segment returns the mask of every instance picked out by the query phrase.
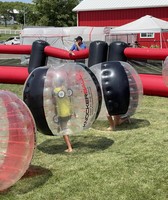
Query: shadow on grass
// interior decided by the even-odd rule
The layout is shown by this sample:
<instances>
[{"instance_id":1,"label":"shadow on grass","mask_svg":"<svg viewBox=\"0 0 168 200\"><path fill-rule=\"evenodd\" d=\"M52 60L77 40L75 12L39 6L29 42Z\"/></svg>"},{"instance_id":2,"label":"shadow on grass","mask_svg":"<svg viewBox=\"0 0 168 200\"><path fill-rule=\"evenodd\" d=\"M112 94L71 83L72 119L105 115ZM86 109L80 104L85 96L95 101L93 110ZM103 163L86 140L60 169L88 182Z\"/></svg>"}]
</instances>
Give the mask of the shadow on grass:
<instances>
[{"instance_id":1,"label":"shadow on grass","mask_svg":"<svg viewBox=\"0 0 168 200\"><path fill-rule=\"evenodd\" d=\"M78 136L71 136L71 140L74 150L73 154L76 153L82 153L80 154L89 153L93 153L95 152L104 150L111 146L114 142L114 141L105 137L93 136L85 136L82 135ZM63 138L55 138L55 140L53 139L49 139L37 146L38 149L43 152L49 154L53 154L64 153L66 146L63 140Z\"/></svg>"},{"instance_id":2,"label":"shadow on grass","mask_svg":"<svg viewBox=\"0 0 168 200\"><path fill-rule=\"evenodd\" d=\"M51 171L47 169L40 166L30 165L26 172L21 179L29 178L36 177L42 175L48 175L48 177L52 176L52 175Z\"/></svg>"},{"instance_id":3,"label":"shadow on grass","mask_svg":"<svg viewBox=\"0 0 168 200\"><path fill-rule=\"evenodd\" d=\"M1 192L0 191L0 196L3 195L7 194L14 195L17 190L17 194L24 194L29 192L35 189L36 188L41 186L45 184L52 175L52 172L49 170L40 166L38 166L30 165L27 171L26 172L19 181L17 181L14 185L7 189Z\"/></svg>"},{"instance_id":4,"label":"shadow on grass","mask_svg":"<svg viewBox=\"0 0 168 200\"><path fill-rule=\"evenodd\" d=\"M123 124L116 126L116 131L128 130L142 128L142 127L146 127L150 125L150 122L147 120L141 119L131 118L131 123L125 122ZM109 125L108 121L98 120L92 125L92 128L103 131L105 131L108 129L106 128L110 126Z\"/></svg>"},{"instance_id":5,"label":"shadow on grass","mask_svg":"<svg viewBox=\"0 0 168 200\"><path fill-rule=\"evenodd\" d=\"M141 119L131 118L131 123L125 122L122 124L116 127L116 131L120 131L128 129L127 130L142 128L149 126L150 126L150 122L147 120Z\"/></svg>"}]
</instances>

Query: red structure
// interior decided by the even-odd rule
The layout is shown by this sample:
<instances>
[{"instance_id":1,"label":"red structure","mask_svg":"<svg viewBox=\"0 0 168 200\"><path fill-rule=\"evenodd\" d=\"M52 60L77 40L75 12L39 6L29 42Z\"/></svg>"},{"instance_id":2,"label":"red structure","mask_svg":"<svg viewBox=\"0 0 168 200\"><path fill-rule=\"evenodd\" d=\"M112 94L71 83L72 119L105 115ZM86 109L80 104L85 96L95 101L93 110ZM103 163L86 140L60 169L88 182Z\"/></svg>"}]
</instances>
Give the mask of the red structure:
<instances>
[{"instance_id":1,"label":"red structure","mask_svg":"<svg viewBox=\"0 0 168 200\"><path fill-rule=\"evenodd\" d=\"M168 97L168 86L167 88L165 84L164 84L162 76L158 75L141 74L139 74L142 82L143 88L143 93L146 95L155 96L159 96Z\"/></svg>"},{"instance_id":2,"label":"red structure","mask_svg":"<svg viewBox=\"0 0 168 200\"><path fill-rule=\"evenodd\" d=\"M116 26L120 26L126 24L135 20L143 16L148 15L154 16L154 17L162 19L168 21L168 15L167 13L168 7L160 7L156 8L146 8L124 9L112 10L114 9L106 10L101 10L93 11L95 10L89 11L79 11L77 12L78 18L78 25L81 26L109 26L113 27Z\"/></svg>"},{"instance_id":3,"label":"red structure","mask_svg":"<svg viewBox=\"0 0 168 200\"><path fill-rule=\"evenodd\" d=\"M168 49L163 49L147 48L125 48L124 51L125 56L130 59L131 58L138 59L142 59L159 60L164 60L168 55Z\"/></svg>"},{"instance_id":4,"label":"red structure","mask_svg":"<svg viewBox=\"0 0 168 200\"><path fill-rule=\"evenodd\" d=\"M46 46L44 50L45 54L48 56L56 57L57 58L70 60L83 59L88 58L89 53L89 49L84 49L79 51L73 52L76 54L74 55L69 54L69 52L65 50L49 46Z\"/></svg>"},{"instance_id":5,"label":"red structure","mask_svg":"<svg viewBox=\"0 0 168 200\"><path fill-rule=\"evenodd\" d=\"M106 8L101 7L101 6L96 9L94 7L90 9L89 5L87 10L87 2L84 6L83 4L83 11L81 8L82 6L76 7L72 10L77 12L77 22L78 26L105 26L116 27L129 23L142 17L146 15L150 15L163 20L168 21L168 13L167 15L168 6L163 5L160 2L160 6L153 6L152 1L151 2L151 6L145 7L141 1L132 3L132 4L129 9L129 5L125 5L125 9L124 7L123 9L124 1L118 3L118 1L117 0L117 4L114 0L114 3L110 3L115 6L113 7L106 7L109 2L105 1L105 5L102 5ZM140 38L140 34L137 34L137 41L141 44L139 45L147 47L154 46L159 46L160 48L160 37L159 33L155 33L154 38ZM168 37L168 33L162 33L163 41L162 47L168 47L168 43L167 39ZM99 4L99 2L96 3Z\"/></svg>"},{"instance_id":6,"label":"red structure","mask_svg":"<svg viewBox=\"0 0 168 200\"><path fill-rule=\"evenodd\" d=\"M32 46L30 45L0 45L0 53L5 54L30 54L31 52L31 50Z\"/></svg>"},{"instance_id":7,"label":"red structure","mask_svg":"<svg viewBox=\"0 0 168 200\"><path fill-rule=\"evenodd\" d=\"M154 75L140 74L140 77L142 82L144 93L145 95L164 96L168 97L168 89L165 85L163 81L163 79L161 75ZM23 84L27 78L29 74L27 68L25 67L1 66L0 69L0 83L6 83ZM124 53L127 57L128 58L143 58L159 60L161 59L164 60L168 55L168 49L154 49L130 48L126 47L128 48L125 48ZM77 52L76 52L75 56L70 56L65 50L54 48L55 47L46 46L44 50L46 54L46 55L64 59L69 59L88 58L89 54L89 50L87 49L83 51ZM17 52L19 54L30 54L31 52L31 46L27 45L11 46L0 45L0 53L6 53L13 54Z\"/></svg>"},{"instance_id":8,"label":"red structure","mask_svg":"<svg viewBox=\"0 0 168 200\"><path fill-rule=\"evenodd\" d=\"M8 66L0 66L0 83L5 83L20 84L24 84L24 83L27 78L29 74L28 71L26 67Z\"/></svg>"},{"instance_id":9,"label":"red structure","mask_svg":"<svg viewBox=\"0 0 168 200\"><path fill-rule=\"evenodd\" d=\"M0 66L0 83L7 83L20 84L24 84L24 83L28 76L29 75L27 67L9 66ZM44 50L44 53L48 56L56 57L57 58L69 60L82 59L88 58L89 53L89 49L85 49L80 51L73 52L76 54L74 55L70 55L68 51L61 49L55 48L50 46L46 46ZM32 46L30 45L0 45L0 53L5 54L31 54L31 50Z\"/></svg>"}]
</instances>

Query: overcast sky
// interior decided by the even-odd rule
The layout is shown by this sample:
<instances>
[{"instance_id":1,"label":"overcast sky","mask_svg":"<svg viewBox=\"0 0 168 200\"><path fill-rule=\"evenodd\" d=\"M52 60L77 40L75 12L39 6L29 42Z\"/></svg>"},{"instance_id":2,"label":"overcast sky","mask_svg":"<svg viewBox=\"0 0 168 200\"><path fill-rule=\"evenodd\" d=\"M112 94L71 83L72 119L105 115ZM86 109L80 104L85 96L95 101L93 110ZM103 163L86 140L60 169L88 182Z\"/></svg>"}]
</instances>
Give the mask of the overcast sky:
<instances>
[{"instance_id":1,"label":"overcast sky","mask_svg":"<svg viewBox=\"0 0 168 200\"><path fill-rule=\"evenodd\" d=\"M2 0L2 2L17 2L15 1L26 3L32 3L32 0Z\"/></svg>"}]
</instances>

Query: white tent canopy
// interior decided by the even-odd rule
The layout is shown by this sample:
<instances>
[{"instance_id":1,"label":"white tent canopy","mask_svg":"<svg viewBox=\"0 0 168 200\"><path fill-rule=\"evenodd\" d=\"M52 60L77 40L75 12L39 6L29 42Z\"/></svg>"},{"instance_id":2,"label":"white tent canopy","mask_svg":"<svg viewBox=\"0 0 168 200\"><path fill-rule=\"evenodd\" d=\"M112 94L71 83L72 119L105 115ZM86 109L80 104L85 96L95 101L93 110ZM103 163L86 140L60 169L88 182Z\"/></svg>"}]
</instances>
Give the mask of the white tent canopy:
<instances>
[{"instance_id":1,"label":"white tent canopy","mask_svg":"<svg viewBox=\"0 0 168 200\"><path fill-rule=\"evenodd\" d=\"M149 15L147 15L127 24L123 25L122 26L111 29L110 34L126 34L141 33L145 33L150 32L155 33L168 32L168 22L164 20L159 19Z\"/></svg>"},{"instance_id":2,"label":"white tent canopy","mask_svg":"<svg viewBox=\"0 0 168 200\"><path fill-rule=\"evenodd\" d=\"M106 36L110 34L110 28L108 27L96 27L82 26L76 27L78 26L74 27L42 27L24 28L21 32L21 43L26 45L30 45L36 40L44 40L50 44L51 46L67 50L69 50L71 46L72 46L74 42L74 38L76 38L79 34L83 39L87 46L89 45L91 41L98 40L105 40Z\"/></svg>"}]
</instances>

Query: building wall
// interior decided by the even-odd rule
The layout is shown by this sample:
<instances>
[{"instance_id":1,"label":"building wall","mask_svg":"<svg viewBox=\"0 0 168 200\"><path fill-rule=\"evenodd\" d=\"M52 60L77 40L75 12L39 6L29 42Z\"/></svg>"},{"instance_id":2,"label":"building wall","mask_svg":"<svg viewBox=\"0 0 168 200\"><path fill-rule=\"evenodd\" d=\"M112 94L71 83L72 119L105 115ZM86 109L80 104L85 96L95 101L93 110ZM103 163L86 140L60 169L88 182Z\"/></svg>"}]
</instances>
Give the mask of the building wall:
<instances>
[{"instance_id":1,"label":"building wall","mask_svg":"<svg viewBox=\"0 0 168 200\"><path fill-rule=\"evenodd\" d=\"M168 21L168 7L165 7L161 8L152 8L134 9L116 10L96 11L84 11L78 12L78 25L81 26L120 26L124 24L128 23L137 19L143 16L147 15L151 15L154 17L162 19Z\"/></svg>"},{"instance_id":2,"label":"building wall","mask_svg":"<svg viewBox=\"0 0 168 200\"><path fill-rule=\"evenodd\" d=\"M153 38L140 38L140 34L138 34L137 41L139 42L140 46L147 47L151 47L151 46L155 47L159 47L160 49L161 45L162 45L162 48L168 48L168 33L161 33L161 36L160 33L155 33L155 37ZM160 40L160 36L161 38L162 44L161 44Z\"/></svg>"},{"instance_id":3,"label":"building wall","mask_svg":"<svg viewBox=\"0 0 168 200\"><path fill-rule=\"evenodd\" d=\"M96 11L86 11L78 12L78 26L112 26L110 27L120 26L126 24L146 15L150 15L154 17L168 21L168 7L164 7L162 8L152 8L134 9L116 10ZM149 47L152 46L159 46L160 48L160 34L155 34L155 38L150 38L152 39L146 38L140 38L140 34L139 33L137 39L141 46ZM168 33L164 33L163 35L162 33L162 47L164 48L168 48Z\"/></svg>"}]
</instances>

